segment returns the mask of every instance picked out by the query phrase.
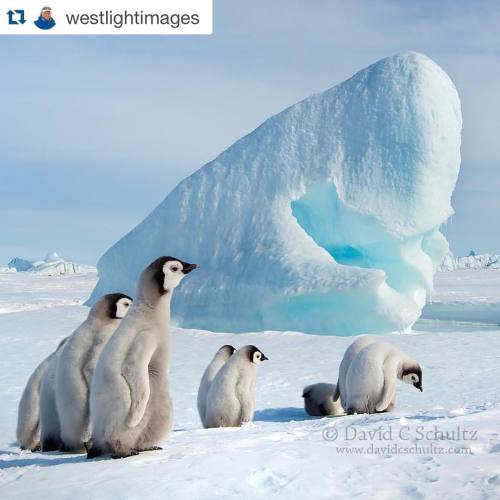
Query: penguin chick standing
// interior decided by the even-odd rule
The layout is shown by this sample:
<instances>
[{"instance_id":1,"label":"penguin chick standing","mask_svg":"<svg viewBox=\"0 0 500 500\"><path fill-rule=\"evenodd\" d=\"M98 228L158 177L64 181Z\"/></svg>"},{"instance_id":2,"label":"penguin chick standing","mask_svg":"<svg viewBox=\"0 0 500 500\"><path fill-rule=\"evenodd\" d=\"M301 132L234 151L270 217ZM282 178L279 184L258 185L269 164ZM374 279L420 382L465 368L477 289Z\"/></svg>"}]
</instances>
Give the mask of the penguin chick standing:
<instances>
[{"instance_id":1,"label":"penguin chick standing","mask_svg":"<svg viewBox=\"0 0 500 500\"><path fill-rule=\"evenodd\" d=\"M172 422L172 407L169 390L168 375L168 366L170 350L170 305L173 292L185 276L198 266L171 257L160 257L147 267L140 276L135 299L128 314L106 345L98 361L91 386L90 406L92 427L91 447L88 453L88 459L110 453L115 458L123 458L146 450L159 449L156 445L168 435Z\"/></svg>"},{"instance_id":2,"label":"penguin chick standing","mask_svg":"<svg viewBox=\"0 0 500 500\"><path fill-rule=\"evenodd\" d=\"M371 343L375 342L374 338L367 336L362 336L350 345L345 352L339 368L339 374L334 394L333 401L337 402L340 396L342 407L346 409L345 396L345 381L349 367L353 360L359 352Z\"/></svg>"},{"instance_id":3,"label":"penguin chick standing","mask_svg":"<svg viewBox=\"0 0 500 500\"><path fill-rule=\"evenodd\" d=\"M370 413L390 411L394 408L396 393L396 379L400 379L422 391L422 371L420 365L413 359L389 343L385 342L373 342L360 351L353 359L348 370L345 382L347 414Z\"/></svg>"},{"instance_id":4,"label":"penguin chick standing","mask_svg":"<svg viewBox=\"0 0 500 500\"><path fill-rule=\"evenodd\" d=\"M51 359L46 371L43 376L41 383L40 394L40 445L41 451L45 452L62 450L64 447L60 434L60 422L56 405L55 378L58 357L60 353L60 348Z\"/></svg>"},{"instance_id":5,"label":"penguin chick standing","mask_svg":"<svg viewBox=\"0 0 500 500\"><path fill-rule=\"evenodd\" d=\"M104 295L91 309L86 320L68 339L58 356L55 378L56 405L60 423L60 431L64 451L77 452L85 452L85 445L90 438L89 401L90 385L97 362L103 348L120 323L121 319L126 315L132 302L132 298L120 293Z\"/></svg>"},{"instance_id":6,"label":"penguin chick standing","mask_svg":"<svg viewBox=\"0 0 500 500\"><path fill-rule=\"evenodd\" d=\"M335 416L342 415L344 412L340 401L333 402L333 396L336 387L334 384L322 383L318 383L307 386L303 390L304 405L307 413L312 416Z\"/></svg>"},{"instance_id":7,"label":"penguin chick standing","mask_svg":"<svg viewBox=\"0 0 500 500\"><path fill-rule=\"evenodd\" d=\"M253 421L254 389L257 365L268 359L256 346L248 345L237 350L218 372L209 388L206 401L206 410L205 427L209 428L218 427L233 427L240 426L245 422Z\"/></svg>"},{"instance_id":8,"label":"penguin chick standing","mask_svg":"<svg viewBox=\"0 0 500 500\"><path fill-rule=\"evenodd\" d=\"M198 412L203 425L206 427L205 423L206 403L207 395L212 382L219 371L226 362L235 352L235 348L230 345L223 345L217 352L211 362L203 373L198 392L197 401Z\"/></svg>"},{"instance_id":9,"label":"penguin chick standing","mask_svg":"<svg viewBox=\"0 0 500 500\"><path fill-rule=\"evenodd\" d=\"M20 445L21 449L29 449L32 451L36 451L40 449L40 394L42 381L56 353L68 338L64 338L61 342L56 350L52 353L38 366L30 377L21 397L18 409L18 419L16 433L17 440Z\"/></svg>"}]
</instances>

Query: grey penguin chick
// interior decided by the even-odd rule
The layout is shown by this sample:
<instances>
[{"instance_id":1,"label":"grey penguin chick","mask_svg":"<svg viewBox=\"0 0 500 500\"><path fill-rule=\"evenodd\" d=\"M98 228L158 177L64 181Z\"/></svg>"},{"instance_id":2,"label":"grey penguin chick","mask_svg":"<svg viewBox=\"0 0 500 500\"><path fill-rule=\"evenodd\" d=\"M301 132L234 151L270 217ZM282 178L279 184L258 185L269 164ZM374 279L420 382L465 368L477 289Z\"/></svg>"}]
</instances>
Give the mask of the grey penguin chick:
<instances>
[{"instance_id":1,"label":"grey penguin chick","mask_svg":"<svg viewBox=\"0 0 500 500\"><path fill-rule=\"evenodd\" d=\"M303 390L304 405L307 413L312 416L336 416L344 414L344 411L340 401L333 402L333 396L336 388L335 384L323 383L317 383L305 387Z\"/></svg>"},{"instance_id":2,"label":"grey penguin chick","mask_svg":"<svg viewBox=\"0 0 500 500\"><path fill-rule=\"evenodd\" d=\"M56 451L64 449L64 445L60 433L60 422L56 404L55 377L58 357L60 353L60 348L52 358L42 378L40 392L40 447L42 452Z\"/></svg>"},{"instance_id":3,"label":"grey penguin chick","mask_svg":"<svg viewBox=\"0 0 500 500\"><path fill-rule=\"evenodd\" d=\"M348 370L345 383L347 414L360 413L371 413L391 411L394 407L396 394L396 380L399 379L422 391L422 371L420 365L412 358L401 351L391 344L386 342L374 342L362 349L354 358Z\"/></svg>"},{"instance_id":4,"label":"grey penguin chick","mask_svg":"<svg viewBox=\"0 0 500 500\"><path fill-rule=\"evenodd\" d=\"M24 390L19 403L18 412L18 417L16 433L16 437L21 449L28 449L32 451L38 451L40 448L40 397L41 385L43 378L49 367L58 349L60 349L67 339L66 337L60 343L56 350L41 362L30 377Z\"/></svg>"},{"instance_id":5,"label":"grey penguin chick","mask_svg":"<svg viewBox=\"0 0 500 500\"><path fill-rule=\"evenodd\" d=\"M70 336L58 355L55 376L55 385L56 403L60 424L60 433L63 444L63 450L76 453L85 451L86 444L90 438L89 398L91 381L99 356L107 342L127 313L132 302L132 298L120 293L106 294L98 300L90 310L87 319Z\"/></svg>"},{"instance_id":6,"label":"grey penguin chick","mask_svg":"<svg viewBox=\"0 0 500 500\"><path fill-rule=\"evenodd\" d=\"M237 350L218 372L209 388L206 401L206 408L205 427L209 428L218 427L233 427L240 426L245 422L252 421L254 404L254 387L256 376L256 368L263 361L268 359L258 348L252 345L247 345Z\"/></svg>"},{"instance_id":7,"label":"grey penguin chick","mask_svg":"<svg viewBox=\"0 0 500 500\"><path fill-rule=\"evenodd\" d=\"M198 266L172 257L160 257L147 267L140 276L134 301L127 315L104 348L98 361L91 384L90 406L92 429L91 446L87 455L88 459L110 453L113 458L123 458L147 450L158 449L157 444L167 437L172 425L172 406L169 389L168 370L170 351L170 307L173 291L185 276Z\"/></svg>"},{"instance_id":8,"label":"grey penguin chick","mask_svg":"<svg viewBox=\"0 0 500 500\"><path fill-rule=\"evenodd\" d=\"M207 395L212 382L219 371L226 362L234 353L236 349L230 345L224 345L219 349L210 363L204 371L200 384L197 397L197 405L200 418L204 427L206 427L205 423L206 403Z\"/></svg>"},{"instance_id":9,"label":"grey penguin chick","mask_svg":"<svg viewBox=\"0 0 500 500\"><path fill-rule=\"evenodd\" d=\"M345 381L349 367L353 360L360 351L370 344L376 341L373 337L367 336L363 336L352 342L343 355L343 358L339 367L339 371L338 378L334 394L333 401L337 402L340 396L342 406L346 409L347 407L345 401Z\"/></svg>"}]
</instances>

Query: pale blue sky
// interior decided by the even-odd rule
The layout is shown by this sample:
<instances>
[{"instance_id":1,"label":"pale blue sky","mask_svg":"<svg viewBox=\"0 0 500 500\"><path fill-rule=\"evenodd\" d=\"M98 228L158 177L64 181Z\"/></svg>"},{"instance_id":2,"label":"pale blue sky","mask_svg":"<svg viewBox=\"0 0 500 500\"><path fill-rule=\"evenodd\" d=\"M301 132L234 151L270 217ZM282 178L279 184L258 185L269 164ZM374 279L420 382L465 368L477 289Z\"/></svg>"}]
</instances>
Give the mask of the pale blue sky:
<instances>
[{"instance_id":1,"label":"pale blue sky","mask_svg":"<svg viewBox=\"0 0 500 500\"><path fill-rule=\"evenodd\" d=\"M0 266L14 256L37 258L54 249L67 258L92 264L114 242L144 218L178 182L271 115L309 95L332 86L376 60L398 52L414 50L427 54L442 66L455 82L462 100L464 122L461 175L454 197L455 215L444 229L456 254L462 254L473 248L479 252L500 252L499 216L500 210L500 156L497 145L500 134L500 38L500 3L496 1L408 1L258 0L249 3L215 0L214 35L195 37L3 37L0 41L2 106L0 110Z\"/></svg>"}]
</instances>

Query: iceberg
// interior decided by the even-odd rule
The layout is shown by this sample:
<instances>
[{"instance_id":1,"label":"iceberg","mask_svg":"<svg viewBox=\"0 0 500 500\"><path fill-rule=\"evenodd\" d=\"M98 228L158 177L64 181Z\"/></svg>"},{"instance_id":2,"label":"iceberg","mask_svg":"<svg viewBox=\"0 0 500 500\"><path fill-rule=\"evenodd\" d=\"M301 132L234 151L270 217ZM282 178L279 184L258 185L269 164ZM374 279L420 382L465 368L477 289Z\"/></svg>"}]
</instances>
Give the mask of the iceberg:
<instances>
[{"instance_id":1,"label":"iceberg","mask_svg":"<svg viewBox=\"0 0 500 500\"><path fill-rule=\"evenodd\" d=\"M133 296L137 278L144 267L162 253L200 264L200 270L181 286L172 303L173 314L181 327L234 332L269 330L292 330L318 334L349 335L407 330L418 319L433 285L434 272L450 249L439 229L452 213L451 199L460 167L461 110L457 91L447 74L429 58L413 51L382 59L339 85L305 99L274 116L179 184L150 215L104 254L98 262L99 280L87 304L93 304L100 295L118 290Z\"/></svg>"},{"instance_id":2,"label":"iceberg","mask_svg":"<svg viewBox=\"0 0 500 500\"><path fill-rule=\"evenodd\" d=\"M494 254L483 254L477 255L472 252L467 256L461 256L455 257L450 253L446 255L437 270L442 272L469 269L500 269L500 255Z\"/></svg>"},{"instance_id":3,"label":"iceberg","mask_svg":"<svg viewBox=\"0 0 500 500\"><path fill-rule=\"evenodd\" d=\"M27 272L51 276L56 275L79 274L97 274L97 269L93 266L79 264L72 262L68 262L63 259L55 252L51 252L46 256L44 260L32 261L15 257L8 264L8 269L19 272Z\"/></svg>"}]
</instances>

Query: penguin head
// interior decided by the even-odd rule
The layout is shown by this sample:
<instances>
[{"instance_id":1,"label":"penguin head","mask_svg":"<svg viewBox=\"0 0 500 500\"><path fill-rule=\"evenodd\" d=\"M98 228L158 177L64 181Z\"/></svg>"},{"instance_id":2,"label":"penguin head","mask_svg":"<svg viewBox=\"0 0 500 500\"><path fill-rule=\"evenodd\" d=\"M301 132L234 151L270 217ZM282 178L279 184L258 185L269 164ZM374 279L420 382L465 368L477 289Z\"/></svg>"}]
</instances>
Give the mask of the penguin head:
<instances>
[{"instance_id":1,"label":"penguin head","mask_svg":"<svg viewBox=\"0 0 500 500\"><path fill-rule=\"evenodd\" d=\"M413 365L415 366L404 367L402 374L402 380L406 383L412 385L418 389L422 392L423 391L422 384L422 371L420 365Z\"/></svg>"},{"instance_id":2,"label":"penguin head","mask_svg":"<svg viewBox=\"0 0 500 500\"><path fill-rule=\"evenodd\" d=\"M151 293L161 296L167 294L177 287L183 278L193 270L199 267L195 264L190 264L174 257L168 256L164 256L157 259L146 268L141 275L138 290L138 296L147 297L151 298ZM155 289L151 292L151 287Z\"/></svg>"},{"instance_id":3,"label":"penguin head","mask_svg":"<svg viewBox=\"0 0 500 500\"><path fill-rule=\"evenodd\" d=\"M236 350L233 346L229 345L224 345L217 351L217 355L220 355L227 359L228 359L233 355Z\"/></svg>"},{"instance_id":4,"label":"penguin head","mask_svg":"<svg viewBox=\"0 0 500 500\"><path fill-rule=\"evenodd\" d=\"M122 319L127 313L132 302L132 299L128 296L122 293L111 293L103 296L96 302L89 312L89 316L97 317L103 319Z\"/></svg>"},{"instance_id":5,"label":"penguin head","mask_svg":"<svg viewBox=\"0 0 500 500\"><path fill-rule=\"evenodd\" d=\"M114 308L114 318L119 319L124 318L128 311L132 303L132 299L124 294L115 294L120 297L115 301Z\"/></svg>"},{"instance_id":6,"label":"penguin head","mask_svg":"<svg viewBox=\"0 0 500 500\"><path fill-rule=\"evenodd\" d=\"M257 364L261 363L261 362L269 359L264 354L264 353L259 350L256 346L251 345L243 347L247 352L248 357L249 361L255 364Z\"/></svg>"}]
</instances>

